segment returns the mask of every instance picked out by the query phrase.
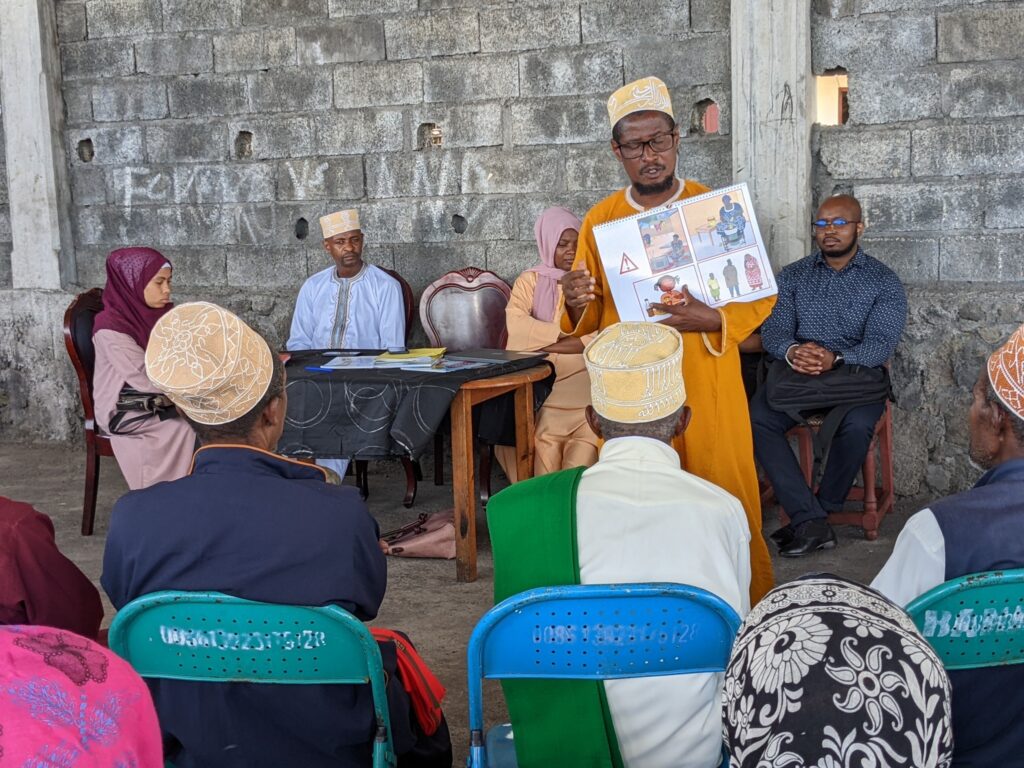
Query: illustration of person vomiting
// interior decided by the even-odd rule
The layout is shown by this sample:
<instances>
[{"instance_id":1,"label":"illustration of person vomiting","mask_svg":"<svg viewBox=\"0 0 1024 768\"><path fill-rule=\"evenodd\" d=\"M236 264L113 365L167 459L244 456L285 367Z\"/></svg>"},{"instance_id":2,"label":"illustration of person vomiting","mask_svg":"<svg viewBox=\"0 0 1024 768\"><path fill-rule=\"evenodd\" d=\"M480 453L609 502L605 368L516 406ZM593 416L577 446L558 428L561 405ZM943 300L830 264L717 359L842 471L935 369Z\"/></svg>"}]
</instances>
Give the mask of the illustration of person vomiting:
<instances>
[{"instance_id":1,"label":"illustration of person vomiting","mask_svg":"<svg viewBox=\"0 0 1024 768\"><path fill-rule=\"evenodd\" d=\"M676 305L682 303L684 299L684 294L676 288L680 278L666 275L659 279L655 287L655 291L662 291L660 302L665 305Z\"/></svg>"}]
</instances>

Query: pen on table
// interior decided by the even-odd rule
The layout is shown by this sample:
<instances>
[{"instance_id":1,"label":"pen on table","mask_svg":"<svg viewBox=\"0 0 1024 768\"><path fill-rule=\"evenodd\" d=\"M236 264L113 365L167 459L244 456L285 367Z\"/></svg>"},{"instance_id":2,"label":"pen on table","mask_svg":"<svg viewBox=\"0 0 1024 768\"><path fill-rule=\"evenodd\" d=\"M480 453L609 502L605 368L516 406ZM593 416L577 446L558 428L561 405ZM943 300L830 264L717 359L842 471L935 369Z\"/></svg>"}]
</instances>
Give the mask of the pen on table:
<instances>
[{"instance_id":1,"label":"pen on table","mask_svg":"<svg viewBox=\"0 0 1024 768\"><path fill-rule=\"evenodd\" d=\"M338 370L337 368L333 368L318 366L305 366L305 370L315 372L332 372Z\"/></svg>"}]
</instances>

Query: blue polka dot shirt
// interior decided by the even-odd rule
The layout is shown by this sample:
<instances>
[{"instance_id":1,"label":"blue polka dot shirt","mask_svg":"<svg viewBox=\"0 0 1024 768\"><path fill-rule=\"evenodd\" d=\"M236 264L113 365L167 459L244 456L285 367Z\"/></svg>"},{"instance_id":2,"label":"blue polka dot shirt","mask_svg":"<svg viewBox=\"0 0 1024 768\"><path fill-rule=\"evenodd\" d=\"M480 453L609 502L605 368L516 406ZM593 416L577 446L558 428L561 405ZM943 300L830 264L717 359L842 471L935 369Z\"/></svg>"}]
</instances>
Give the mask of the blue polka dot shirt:
<instances>
[{"instance_id":1,"label":"blue polka dot shirt","mask_svg":"<svg viewBox=\"0 0 1024 768\"><path fill-rule=\"evenodd\" d=\"M845 363L874 367L882 366L892 355L902 334L907 314L907 301L904 289L895 272L859 248L857 253L843 269L838 272L830 267L821 253L817 252L785 267L777 277L778 297L772 313L762 326L762 344L771 357L782 359L791 345L814 341L834 353L842 353Z\"/></svg>"}]
</instances>

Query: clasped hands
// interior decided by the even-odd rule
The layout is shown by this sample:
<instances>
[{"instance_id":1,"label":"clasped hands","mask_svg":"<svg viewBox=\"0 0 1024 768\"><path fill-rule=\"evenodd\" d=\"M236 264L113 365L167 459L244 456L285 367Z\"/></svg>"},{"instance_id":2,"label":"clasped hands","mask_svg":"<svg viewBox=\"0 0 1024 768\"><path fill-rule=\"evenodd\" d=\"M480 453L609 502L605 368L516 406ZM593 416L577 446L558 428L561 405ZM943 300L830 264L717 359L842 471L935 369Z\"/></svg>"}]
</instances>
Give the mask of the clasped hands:
<instances>
[{"instance_id":1,"label":"clasped hands","mask_svg":"<svg viewBox=\"0 0 1024 768\"><path fill-rule=\"evenodd\" d=\"M721 317L718 311L692 296L684 284L679 291L684 295L680 303L672 305L653 303L650 306L659 313L670 315L660 322L682 332L712 332L721 330ZM580 316L588 304L596 299L596 282L588 269L567 272L560 280L567 309L573 321L578 322Z\"/></svg>"},{"instance_id":2,"label":"clasped hands","mask_svg":"<svg viewBox=\"0 0 1024 768\"><path fill-rule=\"evenodd\" d=\"M830 370L835 366L836 355L813 341L791 347L786 353L786 357L792 368L799 373L815 376Z\"/></svg>"}]
</instances>

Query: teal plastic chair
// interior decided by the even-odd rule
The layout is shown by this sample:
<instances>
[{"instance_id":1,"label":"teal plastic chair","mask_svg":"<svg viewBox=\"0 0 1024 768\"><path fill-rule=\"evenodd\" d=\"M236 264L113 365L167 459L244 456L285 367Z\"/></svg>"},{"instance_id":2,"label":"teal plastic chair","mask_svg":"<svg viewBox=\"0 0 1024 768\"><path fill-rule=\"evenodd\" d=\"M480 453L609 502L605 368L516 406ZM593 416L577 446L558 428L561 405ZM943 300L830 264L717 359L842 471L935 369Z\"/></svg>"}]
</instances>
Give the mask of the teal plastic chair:
<instances>
[{"instance_id":1,"label":"teal plastic chair","mask_svg":"<svg viewBox=\"0 0 1024 768\"><path fill-rule=\"evenodd\" d=\"M727 602L701 588L673 583L606 584L539 587L511 596L489 610L476 625L467 648L470 750L466 768L517 768L513 729L510 724L496 725L484 733L482 679L572 679L603 680L725 671L741 619ZM724 744L721 766L729 765Z\"/></svg>"},{"instance_id":2,"label":"teal plastic chair","mask_svg":"<svg viewBox=\"0 0 1024 768\"><path fill-rule=\"evenodd\" d=\"M1024 663L1024 568L967 575L941 584L912 601L906 608L916 626L936 651L947 670L961 670Z\"/></svg>"},{"instance_id":3,"label":"teal plastic chair","mask_svg":"<svg viewBox=\"0 0 1024 768\"><path fill-rule=\"evenodd\" d=\"M143 677L193 681L283 684L367 684L371 686L377 726L373 750L373 768L396 767L380 649L366 626L353 615L336 606L315 607L289 606L254 602L216 592L163 591L142 596L125 606L115 617L109 632L109 648L127 661Z\"/></svg>"}]
</instances>

